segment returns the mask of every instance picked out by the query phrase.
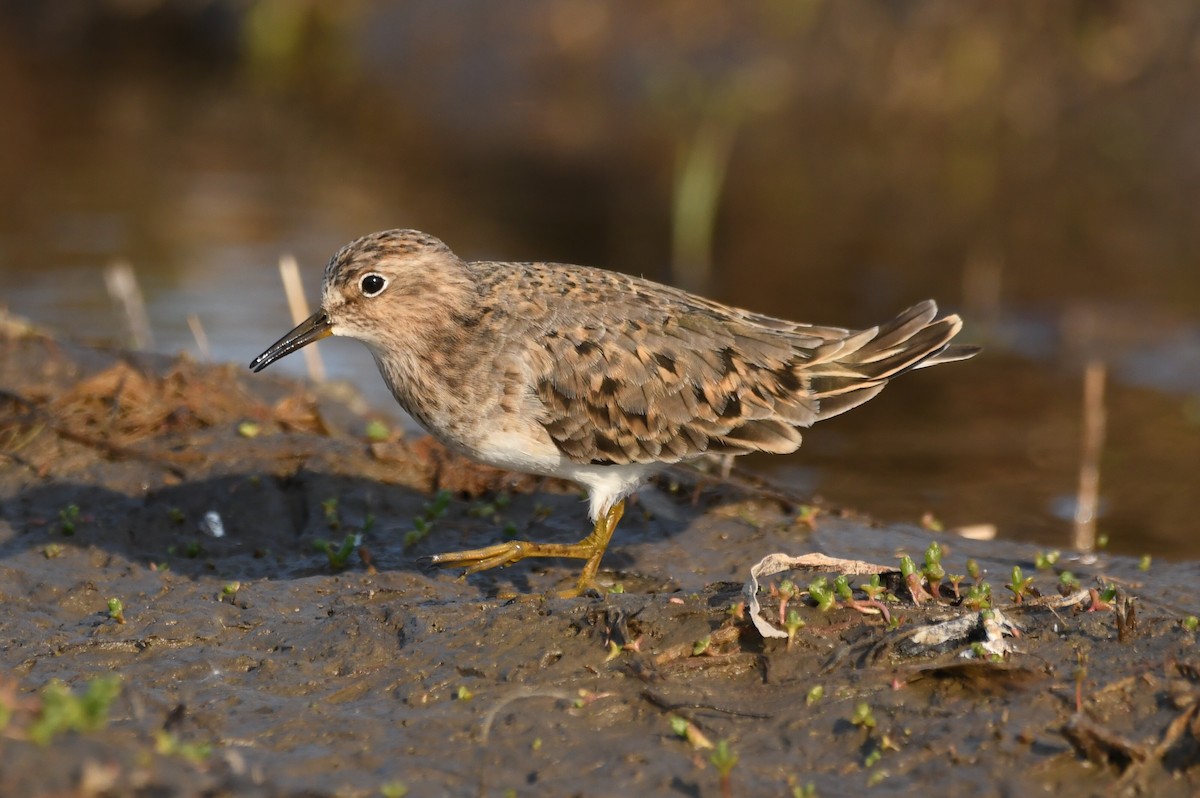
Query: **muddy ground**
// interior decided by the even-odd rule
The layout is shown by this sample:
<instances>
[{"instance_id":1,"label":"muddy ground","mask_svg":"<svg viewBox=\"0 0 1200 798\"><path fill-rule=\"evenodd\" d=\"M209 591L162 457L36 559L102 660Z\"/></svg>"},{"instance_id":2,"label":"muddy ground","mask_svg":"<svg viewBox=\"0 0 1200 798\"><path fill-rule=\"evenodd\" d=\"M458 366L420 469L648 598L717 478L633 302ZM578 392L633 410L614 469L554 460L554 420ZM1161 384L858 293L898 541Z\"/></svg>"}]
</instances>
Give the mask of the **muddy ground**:
<instances>
[{"instance_id":1,"label":"muddy ground","mask_svg":"<svg viewBox=\"0 0 1200 798\"><path fill-rule=\"evenodd\" d=\"M1200 614L1198 564L1062 558L1053 569L1037 571L1030 547L963 540L914 528L880 528L853 513L811 510L785 492L685 471L667 473L628 511L605 561L604 578L626 591L573 599L552 597L575 578L571 562L528 563L463 579L421 567L420 556L498 541L506 535L570 542L586 531L585 506L573 487L480 468L380 424L354 397L220 366L95 349L55 339L6 319L0 344L0 795L287 796L461 795L702 796L733 795L1193 795L1200 792L1200 657L1186 617ZM792 641L765 639L736 611L750 567L769 552L826 554L895 566L902 550L918 560L933 537L943 542L947 572L965 573L967 557L978 559L1004 613L1023 628L1008 654L995 657L964 639L934 651L909 641L920 625L973 612L950 597L917 606L894 578L896 627L843 605L823 611L802 595L789 602L805 623ZM46 686L59 679L80 696L92 679L118 674L121 691L107 708L107 724L54 732ZM1042 607L1066 567L1087 587L1115 585L1115 611L1090 599L1071 607ZM1004 583L1019 564L1042 594L1013 609ZM314 544L362 532L361 544L341 563ZM737 759L724 781L705 744L722 742ZM762 594L769 615L778 615L778 596ZM813 574L791 575L803 587Z\"/></svg>"}]
</instances>

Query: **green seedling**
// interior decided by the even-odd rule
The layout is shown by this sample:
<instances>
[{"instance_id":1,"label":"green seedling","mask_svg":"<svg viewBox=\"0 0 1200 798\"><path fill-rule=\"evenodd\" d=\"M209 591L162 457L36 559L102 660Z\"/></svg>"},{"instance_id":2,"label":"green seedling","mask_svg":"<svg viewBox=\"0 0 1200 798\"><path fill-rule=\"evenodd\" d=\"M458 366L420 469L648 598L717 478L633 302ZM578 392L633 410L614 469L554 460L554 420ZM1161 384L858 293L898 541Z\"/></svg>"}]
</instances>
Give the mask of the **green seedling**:
<instances>
[{"instance_id":1,"label":"green seedling","mask_svg":"<svg viewBox=\"0 0 1200 798\"><path fill-rule=\"evenodd\" d=\"M391 431L387 424L380 420L376 419L372 419L367 422L364 432L368 441L375 443L387 441L391 436Z\"/></svg>"},{"instance_id":2,"label":"green seedling","mask_svg":"<svg viewBox=\"0 0 1200 798\"><path fill-rule=\"evenodd\" d=\"M452 499L452 493L444 489L437 492L432 501L424 504L422 513L413 519L413 529L406 533L404 543L406 548L412 547L428 536L432 529L435 522L444 515Z\"/></svg>"},{"instance_id":3,"label":"green seedling","mask_svg":"<svg viewBox=\"0 0 1200 798\"><path fill-rule=\"evenodd\" d=\"M698 640L693 643L692 654L694 656L701 656L708 652L711 645L711 636L706 636Z\"/></svg>"},{"instance_id":4,"label":"green seedling","mask_svg":"<svg viewBox=\"0 0 1200 798\"><path fill-rule=\"evenodd\" d=\"M727 609L726 614L731 620L735 622L742 620L745 614L746 606L745 600L732 603Z\"/></svg>"},{"instance_id":5,"label":"green seedling","mask_svg":"<svg viewBox=\"0 0 1200 798\"><path fill-rule=\"evenodd\" d=\"M878 611L887 624L891 625L891 615L885 604L881 600L886 592L886 588L882 585L880 574L871 574L867 583L858 585L860 589L867 595L867 600L863 602L856 602L854 606L859 609L869 607L873 608Z\"/></svg>"},{"instance_id":6,"label":"green seedling","mask_svg":"<svg viewBox=\"0 0 1200 798\"><path fill-rule=\"evenodd\" d=\"M1052 551L1047 553L1039 552L1035 554L1035 568L1040 571L1049 570L1053 568L1060 558L1061 554L1059 551Z\"/></svg>"},{"instance_id":7,"label":"green seedling","mask_svg":"<svg viewBox=\"0 0 1200 798\"><path fill-rule=\"evenodd\" d=\"M250 421L244 421L238 424L237 429L238 434L243 437L249 439L255 438L261 434L261 426L257 423Z\"/></svg>"},{"instance_id":8,"label":"green seedling","mask_svg":"<svg viewBox=\"0 0 1200 798\"><path fill-rule=\"evenodd\" d=\"M913 601L918 606L933 597L923 588L921 577L918 573L914 561L908 554L901 556L900 569Z\"/></svg>"},{"instance_id":9,"label":"green seedling","mask_svg":"<svg viewBox=\"0 0 1200 798\"><path fill-rule=\"evenodd\" d=\"M870 706L865 702L861 702L856 705L850 721L854 725L869 730L876 728L876 721Z\"/></svg>"},{"instance_id":10,"label":"green seedling","mask_svg":"<svg viewBox=\"0 0 1200 798\"><path fill-rule=\"evenodd\" d=\"M1081 588L1081 581L1070 571L1064 571L1059 575L1058 584L1058 590L1061 595L1067 596Z\"/></svg>"},{"instance_id":11,"label":"green seedling","mask_svg":"<svg viewBox=\"0 0 1200 798\"><path fill-rule=\"evenodd\" d=\"M834 579L833 586L833 590L838 599L845 601L853 601L853 591L849 583L847 575L841 574Z\"/></svg>"},{"instance_id":12,"label":"green seedling","mask_svg":"<svg viewBox=\"0 0 1200 798\"><path fill-rule=\"evenodd\" d=\"M818 684L809 689L806 695L806 705L811 706L822 699L825 691L822 685Z\"/></svg>"},{"instance_id":13,"label":"green seedling","mask_svg":"<svg viewBox=\"0 0 1200 798\"><path fill-rule=\"evenodd\" d=\"M398 780L394 780L381 785L379 791L382 798L406 798L409 792L409 788L402 782Z\"/></svg>"},{"instance_id":14,"label":"green seedling","mask_svg":"<svg viewBox=\"0 0 1200 798\"><path fill-rule=\"evenodd\" d=\"M1095 588L1089 588L1090 604L1087 611L1091 612L1112 610L1112 602L1113 602L1117 595L1117 588L1112 585L1106 585L1102 591Z\"/></svg>"},{"instance_id":15,"label":"green seedling","mask_svg":"<svg viewBox=\"0 0 1200 798\"><path fill-rule=\"evenodd\" d=\"M828 581L825 577L821 576L816 578L809 584L808 589L809 596L814 600L818 609L822 611L827 611L834 606L836 596L830 587Z\"/></svg>"},{"instance_id":16,"label":"green seedling","mask_svg":"<svg viewBox=\"0 0 1200 798\"><path fill-rule=\"evenodd\" d=\"M943 523L930 512L926 512L921 519L921 526L927 530L937 532L943 532L945 528Z\"/></svg>"},{"instance_id":17,"label":"green seedling","mask_svg":"<svg viewBox=\"0 0 1200 798\"><path fill-rule=\"evenodd\" d=\"M119 624L125 624L125 619L123 609L123 604L120 599L115 597L109 599L107 603L107 609L109 617L114 620Z\"/></svg>"},{"instance_id":18,"label":"green seedling","mask_svg":"<svg viewBox=\"0 0 1200 798\"><path fill-rule=\"evenodd\" d=\"M464 685L460 685L457 689L454 695L455 699L459 701L469 701L474 697L472 692Z\"/></svg>"},{"instance_id":19,"label":"green seedling","mask_svg":"<svg viewBox=\"0 0 1200 798\"><path fill-rule=\"evenodd\" d=\"M340 571L345 568L350 557L359 543L360 536L355 534L347 534L339 547L335 548L333 544L323 539L316 539L313 543L314 548L325 553L333 570Z\"/></svg>"},{"instance_id":20,"label":"green seedling","mask_svg":"<svg viewBox=\"0 0 1200 798\"><path fill-rule=\"evenodd\" d=\"M62 556L65 552L65 547L57 543L48 543L43 548L43 554L48 559L54 559Z\"/></svg>"},{"instance_id":21,"label":"green seedling","mask_svg":"<svg viewBox=\"0 0 1200 798\"><path fill-rule=\"evenodd\" d=\"M1139 570L1146 572L1150 570L1152 562L1152 558L1150 554L1145 554L1140 558L1139 565Z\"/></svg>"},{"instance_id":22,"label":"green seedling","mask_svg":"<svg viewBox=\"0 0 1200 798\"><path fill-rule=\"evenodd\" d=\"M502 536L506 539L512 540L517 538L519 534L519 530L517 526L514 522L509 521L504 526L501 531Z\"/></svg>"},{"instance_id":23,"label":"green seedling","mask_svg":"<svg viewBox=\"0 0 1200 798\"><path fill-rule=\"evenodd\" d=\"M1189 615L1183 619L1182 624L1184 629L1190 632L1196 632L1199 627L1200 629L1200 618L1194 615Z\"/></svg>"},{"instance_id":24,"label":"green seedling","mask_svg":"<svg viewBox=\"0 0 1200 798\"><path fill-rule=\"evenodd\" d=\"M806 625L794 608L788 611L784 624L787 631L787 649L790 650L794 642L795 636L799 629Z\"/></svg>"},{"instance_id":25,"label":"green seedling","mask_svg":"<svg viewBox=\"0 0 1200 798\"><path fill-rule=\"evenodd\" d=\"M535 752L540 750L542 748L543 742L542 738L536 737L531 743L530 749Z\"/></svg>"},{"instance_id":26,"label":"green seedling","mask_svg":"<svg viewBox=\"0 0 1200 798\"><path fill-rule=\"evenodd\" d=\"M231 602L235 601L238 593L241 587L240 581L236 581L225 584L222 588L221 600Z\"/></svg>"},{"instance_id":27,"label":"green seedling","mask_svg":"<svg viewBox=\"0 0 1200 798\"><path fill-rule=\"evenodd\" d=\"M714 748L713 743L691 722L681 717L672 715L669 720L673 733L687 741L695 751Z\"/></svg>"},{"instance_id":28,"label":"green seedling","mask_svg":"<svg viewBox=\"0 0 1200 798\"><path fill-rule=\"evenodd\" d=\"M991 585L986 582L980 582L971 586L963 599L963 605L970 609L978 611L983 610L990 609L992 605Z\"/></svg>"},{"instance_id":29,"label":"green seedling","mask_svg":"<svg viewBox=\"0 0 1200 798\"><path fill-rule=\"evenodd\" d=\"M72 503L59 512L60 524L60 530L63 535L68 536L73 536L76 530L76 525L80 517L80 510L78 505Z\"/></svg>"},{"instance_id":30,"label":"green seedling","mask_svg":"<svg viewBox=\"0 0 1200 798\"><path fill-rule=\"evenodd\" d=\"M974 559L968 559L966 563L967 572L973 582L977 583L981 581L981 570L978 562Z\"/></svg>"},{"instance_id":31,"label":"green seedling","mask_svg":"<svg viewBox=\"0 0 1200 798\"><path fill-rule=\"evenodd\" d=\"M928 592L935 600L940 598L940 582L945 576L945 572L941 563L942 557L942 547L934 540L925 551L922 573L928 585Z\"/></svg>"},{"instance_id":32,"label":"green seedling","mask_svg":"<svg viewBox=\"0 0 1200 798\"><path fill-rule=\"evenodd\" d=\"M168 509L167 514L168 518L173 525L182 525L186 519L184 512L179 507L172 507Z\"/></svg>"},{"instance_id":33,"label":"green seedling","mask_svg":"<svg viewBox=\"0 0 1200 798\"><path fill-rule=\"evenodd\" d=\"M87 732L98 730L106 725L110 707L121 691L120 678L110 675L93 679L88 682L82 695L76 696L62 681L52 680L40 691L41 706L37 717L29 727L27 733L29 739L44 747L58 734L70 731Z\"/></svg>"},{"instance_id":34,"label":"green seedling","mask_svg":"<svg viewBox=\"0 0 1200 798\"><path fill-rule=\"evenodd\" d=\"M184 553L187 558L194 559L198 557L202 552L201 544L197 541L193 540L185 546Z\"/></svg>"},{"instance_id":35,"label":"green seedling","mask_svg":"<svg viewBox=\"0 0 1200 798\"><path fill-rule=\"evenodd\" d=\"M796 514L793 520L793 524L798 524L806 526L809 530L814 530L816 525L816 519L820 512L820 508L810 505L801 505L796 509Z\"/></svg>"},{"instance_id":36,"label":"green seedling","mask_svg":"<svg viewBox=\"0 0 1200 798\"><path fill-rule=\"evenodd\" d=\"M737 753L731 749L727 741L723 739L718 742L709 759L718 772L721 791L723 798L731 798L732 794L731 773L739 758Z\"/></svg>"},{"instance_id":37,"label":"green seedling","mask_svg":"<svg viewBox=\"0 0 1200 798\"><path fill-rule=\"evenodd\" d=\"M1109 544L1109 535L1102 533L1097 536L1096 543L1096 548L1102 550L1107 548Z\"/></svg>"},{"instance_id":38,"label":"green seedling","mask_svg":"<svg viewBox=\"0 0 1200 798\"><path fill-rule=\"evenodd\" d=\"M785 578L778 585L775 589L779 596L780 601L779 606L779 618L781 626L786 623L786 612L787 606L791 599L798 595L799 591L792 580Z\"/></svg>"},{"instance_id":39,"label":"green seedling","mask_svg":"<svg viewBox=\"0 0 1200 798\"><path fill-rule=\"evenodd\" d=\"M334 530L340 529L342 525L338 508L338 498L329 498L321 502L321 506L325 521L329 529Z\"/></svg>"},{"instance_id":40,"label":"green seedling","mask_svg":"<svg viewBox=\"0 0 1200 798\"><path fill-rule=\"evenodd\" d=\"M1030 592L1031 586L1033 581L1033 577L1024 577L1020 566L1013 566L1010 582L1004 586L1013 594L1015 602L1019 604L1023 602L1025 595Z\"/></svg>"},{"instance_id":41,"label":"green seedling","mask_svg":"<svg viewBox=\"0 0 1200 798\"><path fill-rule=\"evenodd\" d=\"M945 577L950 583L955 600L961 600L962 597L960 587L961 582L966 578L965 575L955 574L949 574Z\"/></svg>"},{"instance_id":42,"label":"green seedling","mask_svg":"<svg viewBox=\"0 0 1200 798\"><path fill-rule=\"evenodd\" d=\"M792 798L820 798L813 782L809 782L803 785L792 785Z\"/></svg>"},{"instance_id":43,"label":"green seedling","mask_svg":"<svg viewBox=\"0 0 1200 798\"><path fill-rule=\"evenodd\" d=\"M212 744L206 742L202 743L184 742L180 740L173 734L164 730L158 730L155 734L155 749L158 754L169 756L178 756L196 764L201 764L210 757L212 750Z\"/></svg>"},{"instance_id":44,"label":"green seedling","mask_svg":"<svg viewBox=\"0 0 1200 798\"><path fill-rule=\"evenodd\" d=\"M879 747L873 747L865 757L863 763L864 767L869 769L875 766L881 760L883 753Z\"/></svg>"}]
</instances>

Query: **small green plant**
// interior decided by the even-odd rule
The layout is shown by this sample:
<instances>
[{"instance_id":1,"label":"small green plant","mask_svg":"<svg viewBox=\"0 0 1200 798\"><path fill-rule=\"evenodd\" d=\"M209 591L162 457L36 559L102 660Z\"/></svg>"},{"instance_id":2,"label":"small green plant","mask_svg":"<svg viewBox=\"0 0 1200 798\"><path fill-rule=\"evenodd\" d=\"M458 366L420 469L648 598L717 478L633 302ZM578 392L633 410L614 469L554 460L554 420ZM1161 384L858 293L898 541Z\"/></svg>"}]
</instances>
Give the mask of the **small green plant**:
<instances>
[{"instance_id":1,"label":"small green plant","mask_svg":"<svg viewBox=\"0 0 1200 798\"><path fill-rule=\"evenodd\" d=\"M1183 618L1182 625L1184 629L1190 632L1196 632L1199 627L1200 629L1200 618L1194 615L1190 615Z\"/></svg>"},{"instance_id":2,"label":"small green plant","mask_svg":"<svg viewBox=\"0 0 1200 798\"><path fill-rule=\"evenodd\" d=\"M705 636L705 637L693 642L692 653L693 656L701 656L707 653L711 645L711 636Z\"/></svg>"},{"instance_id":3,"label":"small green plant","mask_svg":"<svg viewBox=\"0 0 1200 798\"><path fill-rule=\"evenodd\" d=\"M1022 570L1019 566L1014 566L1012 570L1010 582L1004 586L1013 594L1015 602L1019 604L1023 602L1025 595L1030 592L1031 586L1033 581L1033 577L1024 577Z\"/></svg>"},{"instance_id":4,"label":"small green plant","mask_svg":"<svg viewBox=\"0 0 1200 798\"><path fill-rule=\"evenodd\" d=\"M240 581L234 581L225 584L222 588L221 600L223 601L234 602L241 587Z\"/></svg>"},{"instance_id":5,"label":"small green plant","mask_svg":"<svg viewBox=\"0 0 1200 798\"><path fill-rule=\"evenodd\" d=\"M119 598L113 597L108 600L107 605L108 616L119 624L124 624L125 622L123 603Z\"/></svg>"},{"instance_id":6,"label":"small green plant","mask_svg":"<svg viewBox=\"0 0 1200 798\"><path fill-rule=\"evenodd\" d=\"M829 585L827 578L823 576L818 576L810 582L808 589L808 593L815 603L818 609L822 611L828 611L834 606L836 595Z\"/></svg>"},{"instance_id":7,"label":"small green plant","mask_svg":"<svg viewBox=\"0 0 1200 798\"><path fill-rule=\"evenodd\" d=\"M345 568L351 555L357 547L360 539L359 535L351 533L346 535L340 546L335 547L331 542L323 539L316 539L313 543L314 548L325 553L332 569L339 572Z\"/></svg>"},{"instance_id":8,"label":"small green plant","mask_svg":"<svg viewBox=\"0 0 1200 798\"><path fill-rule=\"evenodd\" d=\"M43 548L43 553L46 559L54 559L60 557L65 553L65 549L62 544L54 543L48 543Z\"/></svg>"},{"instance_id":9,"label":"small green plant","mask_svg":"<svg viewBox=\"0 0 1200 798\"><path fill-rule=\"evenodd\" d=\"M250 421L244 421L238 424L237 429L238 434L243 437L249 439L253 439L261 434L261 426L257 423Z\"/></svg>"},{"instance_id":10,"label":"small green plant","mask_svg":"<svg viewBox=\"0 0 1200 798\"><path fill-rule=\"evenodd\" d=\"M1145 573L1150 570L1152 562L1152 557L1148 554L1144 554L1140 559L1138 568Z\"/></svg>"},{"instance_id":11,"label":"small green plant","mask_svg":"<svg viewBox=\"0 0 1200 798\"><path fill-rule=\"evenodd\" d=\"M803 628L804 622L793 607L788 613L784 624L787 631L787 649L790 650L794 642L795 636L799 629Z\"/></svg>"},{"instance_id":12,"label":"small green plant","mask_svg":"<svg viewBox=\"0 0 1200 798\"><path fill-rule=\"evenodd\" d=\"M865 702L861 702L856 705L850 720L853 725L869 730L873 729L877 726L873 713L869 704Z\"/></svg>"},{"instance_id":13,"label":"small green plant","mask_svg":"<svg viewBox=\"0 0 1200 798\"><path fill-rule=\"evenodd\" d=\"M810 706L820 701L824 694L824 687L819 684L812 687L806 695L806 705Z\"/></svg>"},{"instance_id":14,"label":"small green plant","mask_svg":"<svg viewBox=\"0 0 1200 798\"><path fill-rule=\"evenodd\" d=\"M977 561L973 558L967 560L966 565L967 571L972 581L977 583L981 581L981 570Z\"/></svg>"},{"instance_id":15,"label":"small green plant","mask_svg":"<svg viewBox=\"0 0 1200 798\"><path fill-rule=\"evenodd\" d=\"M963 600L963 605L969 608L977 611L990 609L992 605L992 592L990 583L984 581L972 585L968 590Z\"/></svg>"},{"instance_id":16,"label":"small green plant","mask_svg":"<svg viewBox=\"0 0 1200 798\"><path fill-rule=\"evenodd\" d=\"M375 443L387 441L391 435L391 431L387 424L377 419L373 419L368 421L365 427L365 436L371 442Z\"/></svg>"},{"instance_id":17,"label":"small green plant","mask_svg":"<svg viewBox=\"0 0 1200 798\"><path fill-rule=\"evenodd\" d=\"M946 573L941 563L942 559L942 548L938 542L932 541L925 552L922 573L928 585L928 593L935 599L940 599L940 584Z\"/></svg>"},{"instance_id":18,"label":"small green plant","mask_svg":"<svg viewBox=\"0 0 1200 798\"><path fill-rule=\"evenodd\" d=\"M738 761L738 755L729 745L727 740L722 739L718 742L709 759L718 772L721 790L723 798L731 798L732 794L731 773Z\"/></svg>"},{"instance_id":19,"label":"small green plant","mask_svg":"<svg viewBox=\"0 0 1200 798\"><path fill-rule=\"evenodd\" d=\"M1061 595L1066 596L1081 589L1081 581L1070 571L1064 571L1059 575L1058 584L1058 590Z\"/></svg>"},{"instance_id":20,"label":"small green plant","mask_svg":"<svg viewBox=\"0 0 1200 798\"><path fill-rule=\"evenodd\" d=\"M1053 568L1060 558L1061 554L1058 550L1045 553L1038 551L1035 556L1035 568L1040 571L1049 570Z\"/></svg>"},{"instance_id":21,"label":"small green plant","mask_svg":"<svg viewBox=\"0 0 1200 798\"><path fill-rule=\"evenodd\" d=\"M76 530L76 525L80 518L80 509L77 505L72 503L59 512L60 526L61 533L66 536L73 536Z\"/></svg>"},{"instance_id":22,"label":"small green plant","mask_svg":"<svg viewBox=\"0 0 1200 798\"><path fill-rule=\"evenodd\" d=\"M409 792L409 788L402 782L398 780L392 780L381 785L379 791L382 798L406 798Z\"/></svg>"},{"instance_id":23,"label":"small green plant","mask_svg":"<svg viewBox=\"0 0 1200 798\"><path fill-rule=\"evenodd\" d=\"M212 744L207 742L199 743L181 741L177 736L165 730L158 730L155 734L155 751L161 755L170 756L178 756L195 764L201 764L211 756L212 750Z\"/></svg>"},{"instance_id":24,"label":"small green plant","mask_svg":"<svg viewBox=\"0 0 1200 798\"><path fill-rule=\"evenodd\" d=\"M120 679L112 674L89 680L82 695L76 696L62 681L52 680L40 692L41 706L37 716L27 730L29 739L44 747L58 734L69 731L89 732L101 729L106 725L110 707L121 691Z\"/></svg>"},{"instance_id":25,"label":"small green plant","mask_svg":"<svg viewBox=\"0 0 1200 798\"><path fill-rule=\"evenodd\" d=\"M167 511L168 518L173 525L182 525L186 519L184 512L179 507L170 507Z\"/></svg>"},{"instance_id":26,"label":"small green plant","mask_svg":"<svg viewBox=\"0 0 1200 798\"><path fill-rule=\"evenodd\" d=\"M901 574L908 588L914 604L919 605L928 599L932 598L922 585L922 579L916 568L915 563L909 555L905 554L901 557L900 568Z\"/></svg>"},{"instance_id":27,"label":"small green plant","mask_svg":"<svg viewBox=\"0 0 1200 798\"><path fill-rule=\"evenodd\" d=\"M326 524L332 530L337 530L341 528L342 524L338 507L338 500L335 496L322 501L321 506Z\"/></svg>"},{"instance_id":28,"label":"small green plant","mask_svg":"<svg viewBox=\"0 0 1200 798\"><path fill-rule=\"evenodd\" d=\"M455 699L459 701L470 701L474 696L473 692L464 685L460 685L457 689L454 695Z\"/></svg>"},{"instance_id":29,"label":"small green plant","mask_svg":"<svg viewBox=\"0 0 1200 798\"><path fill-rule=\"evenodd\" d=\"M960 600L962 596L960 586L961 582L966 578L965 575L955 574L948 574L946 577L950 583L955 600Z\"/></svg>"},{"instance_id":30,"label":"small green plant","mask_svg":"<svg viewBox=\"0 0 1200 798\"><path fill-rule=\"evenodd\" d=\"M194 540L191 541L185 546L184 551L185 556L190 559L195 559L203 552L202 547L199 541Z\"/></svg>"},{"instance_id":31,"label":"small green plant","mask_svg":"<svg viewBox=\"0 0 1200 798\"><path fill-rule=\"evenodd\" d=\"M413 529L406 533L404 540L404 547L409 548L415 545L428 536L433 527L434 523L444 515L452 499L452 493L444 488L436 494L431 502L425 503L422 513L413 519Z\"/></svg>"}]
</instances>

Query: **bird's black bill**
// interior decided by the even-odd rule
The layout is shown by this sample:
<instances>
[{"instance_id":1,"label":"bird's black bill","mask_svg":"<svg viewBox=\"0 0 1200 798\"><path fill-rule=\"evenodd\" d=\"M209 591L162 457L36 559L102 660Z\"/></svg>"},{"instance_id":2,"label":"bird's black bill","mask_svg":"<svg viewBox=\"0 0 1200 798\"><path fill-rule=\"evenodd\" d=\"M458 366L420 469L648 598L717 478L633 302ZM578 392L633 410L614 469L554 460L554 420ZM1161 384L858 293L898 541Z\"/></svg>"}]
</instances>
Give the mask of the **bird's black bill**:
<instances>
[{"instance_id":1,"label":"bird's black bill","mask_svg":"<svg viewBox=\"0 0 1200 798\"><path fill-rule=\"evenodd\" d=\"M298 325L250 363L248 367L257 373L275 361L307 345L333 334L328 317L324 311L319 311Z\"/></svg>"}]
</instances>

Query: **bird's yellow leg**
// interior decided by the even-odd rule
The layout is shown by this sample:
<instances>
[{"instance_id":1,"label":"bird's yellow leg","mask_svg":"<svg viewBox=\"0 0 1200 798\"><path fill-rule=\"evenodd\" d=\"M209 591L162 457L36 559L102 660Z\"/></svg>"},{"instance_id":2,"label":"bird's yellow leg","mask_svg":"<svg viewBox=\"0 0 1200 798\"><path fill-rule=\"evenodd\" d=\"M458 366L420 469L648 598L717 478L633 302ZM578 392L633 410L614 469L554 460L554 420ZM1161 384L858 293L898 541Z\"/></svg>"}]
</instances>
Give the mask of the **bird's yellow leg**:
<instances>
[{"instance_id":1,"label":"bird's yellow leg","mask_svg":"<svg viewBox=\"0 0 1200 798\"><path fill-rule=\"evenodd\" d=\"M564 591L563 595L577 596L593 586L600 562L624 510L624 499L608 509L596 522L591 533L579 542L571 544L541 543L526 541L512 541L476 549L432 555L427 562L442 566L465 566L464 576L499 566L510 565L528 557L556 557L586 559L577 587L569 591Z\"/></svg>"}]
</instances>

